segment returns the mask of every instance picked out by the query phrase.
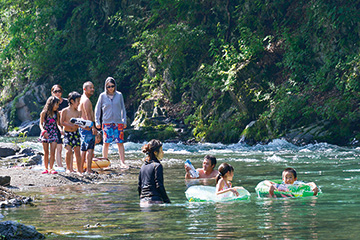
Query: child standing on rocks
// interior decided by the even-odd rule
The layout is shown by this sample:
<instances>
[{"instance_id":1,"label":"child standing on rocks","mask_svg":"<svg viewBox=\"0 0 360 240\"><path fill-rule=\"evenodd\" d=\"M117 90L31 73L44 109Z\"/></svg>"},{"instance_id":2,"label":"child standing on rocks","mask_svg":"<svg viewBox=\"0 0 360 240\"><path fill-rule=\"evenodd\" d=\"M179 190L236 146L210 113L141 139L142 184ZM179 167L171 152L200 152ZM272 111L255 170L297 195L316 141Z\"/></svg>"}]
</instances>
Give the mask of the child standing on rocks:
<instances>
[{"instance_id":1,"label":"child standing on rocks","mask_svg":"<svg viewBox=\"0 0 360 240\"><path fill-rule=\"evenodd\" d=\"M40 124L41 134L39 140L42 142L44 151L44 162L45 170L41 173L46 174L48 173L53 174L58 174L53 168L54 163L55 159L55 150L57 146L58 135L57 132L60 126L59 115L58 110L59 104L59 100L56 96L52 96L47 99L47 101L40 115ZM49 161L49 145L50 147L50 170L48 169Z\"/></svg>"},{"instance_id":2,"label":"child standing on rocks","mask_svg":"<svg viewBox=\"0 0 360 240\"><path fill-rule=\"evenodd\" d=\"M66 108L62 111L61 118L61 123L64 127L64 143L66 151L66 172L69 173L74 172L73 168L72 157L71 158L73 150L74 150L76 160L78 175L82 175L83 171L83 165L80 152L80 144L81 146L80 134L78 130L78 126L70 122L70 118L81 118L81 112L77 110L80 102L81 94L75 91L74 91L69 94L68 98L70 106Z\"/></svg>"}]
</instances>

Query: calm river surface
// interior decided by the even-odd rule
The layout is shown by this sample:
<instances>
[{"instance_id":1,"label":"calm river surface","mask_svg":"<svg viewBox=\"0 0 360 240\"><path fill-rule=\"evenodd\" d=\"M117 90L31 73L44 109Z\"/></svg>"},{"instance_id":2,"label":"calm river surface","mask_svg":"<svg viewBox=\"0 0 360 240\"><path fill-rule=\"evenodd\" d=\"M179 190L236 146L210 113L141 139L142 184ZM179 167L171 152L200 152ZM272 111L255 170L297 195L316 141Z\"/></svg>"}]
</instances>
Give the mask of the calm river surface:
<instances>
[{"instance_id":1,"label":"calm river surface","mask_svg":"<svg viewBox=\"0 0 360 240\"><path fill-rule=\"evenodd\" d=\"M140 209L137 190L138 167L128 170L124 179L92 185L69 186L35 189L30 192L21 192L20 194L33 196L37 198L33 206L28 205L0 211L3 217L0 221L13 220L34 226L49 239L263 239L360 239L360 199L359 195L360 183L360 148L344 148L327 144L308 145L304 147L298 147L281 140L276 140L268 145L249 146L241 144L228 145L218 144L200 144L191 146L170 143L164 144L165 158L162 162L164 166L165 186L172 203ZM234 186L244 186L251 194L251 201L222 203L188 203L184 194L189 184L206 184L215 185L215 181L205 182L184 182L184 162L188 157L196 167L200 167L205 154L212 154L217 157L218 163L227 162L235 167ZM322 190L322 196L297 199L258 199L254 189L257 183L265 179L280 179L282 170L286 167L294 167L297 171L299 180L315 182ZM143 155L140 151L142 144L125 143L127 163L136 166L140 166ZM87 228L86 224L94 225L99 222L101 227ZM98 145L96 149L98 154L102 151ZM34 146L41 147L33 143L25 143ZM110 150L116 152L115 147Z\"/></svg>"}]
</instances>

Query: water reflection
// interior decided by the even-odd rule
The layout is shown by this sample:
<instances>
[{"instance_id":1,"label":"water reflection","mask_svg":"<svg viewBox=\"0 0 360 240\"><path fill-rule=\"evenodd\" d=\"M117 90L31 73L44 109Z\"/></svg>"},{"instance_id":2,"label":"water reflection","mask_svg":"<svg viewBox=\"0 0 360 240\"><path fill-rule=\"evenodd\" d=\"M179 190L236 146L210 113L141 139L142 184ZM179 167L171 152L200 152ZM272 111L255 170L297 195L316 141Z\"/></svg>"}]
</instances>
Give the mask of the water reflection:
<instances>
[{"instance_id":1,"label":"water reflection","mask_svg":"<svg viewBox=\"0 0 360 240\"><path fill-rule=\"evenodd\" d=\"M308 197L310 198L296 199L292 198L286 199L258 199L256 203L258 205L257 222L258 228L264 230L264 234L260 237L269 238L293 239L299 236L306 236L307 239L313 238L318 239L317 229L318 227L317 204L318 199L315 197Z\"/></svg>"},{"instance_id":2,"label":"water reflection","mask_svg":"<svg viewBox=\"0 0 360 240\"><path fill-rule=\"evenodd\" d=\"M252 147L236 144L228 146L221 144L208 144L192 146L177 144L163 144L167 159L163 160L165 185L172 203L144 208L140 208L137 190L137 180L139 169L130 169L123 172L125 178L95 185L84 185L37 189L32 193L27 192L22 195L35 196L35 206L23 206L12 209L1 209L0 213L4 216L3 221L12 220L35 226L41 232L47 234L48 239L74 238L81 239L211 239L262 239L331 239L335 237L342 239L357 239L360 233L359 211L360 203L358 196L360 182L359 171L359 150L349 149L323 144L300 147L278 142L268 146L256 146ZM214 203L188 203L184 193L189 185L215 185L215 180L185 181L183 162L188 157L194 164L201 163L204 154L213 153L217 158L219 163L230 162L236 170L235 184L244 186L252 195L249 202ZM319 197L299 199L260 199L256 197L254 189L257 183L265 179L278 179L281 175L281 170L290 165L299 171L299 179L305 181L314 181L322 188L323 194ZM139 150L142 144L128 143L125 147L127 151L127 158L130 165L140 166L142 155ZM99 222L101 226L92 228L84 227L89 224L93 226Z\"/></svg>"}]
</instances>

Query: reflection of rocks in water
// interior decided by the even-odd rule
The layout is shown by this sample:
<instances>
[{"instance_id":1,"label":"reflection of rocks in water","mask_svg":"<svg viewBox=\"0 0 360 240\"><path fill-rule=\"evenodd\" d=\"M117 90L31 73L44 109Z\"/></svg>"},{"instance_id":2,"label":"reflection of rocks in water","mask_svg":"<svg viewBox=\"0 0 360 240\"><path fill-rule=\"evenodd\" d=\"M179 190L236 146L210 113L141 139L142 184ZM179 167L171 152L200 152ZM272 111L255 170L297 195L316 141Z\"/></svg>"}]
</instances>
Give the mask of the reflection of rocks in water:
<instances>
[{"instance_id":1,"label":"reflection of rocks in water","mask_svg":"<svg viewBox=\"0 0 360 240\"><path fill-rule=\"evenodd\" d=\"M0 186L0 208L4 208L13 207L19 206L23 204L27 204L33 201L32 200L30 197L21 196L17 195L11 191L6 188Z\"/></svg>"},{"instance_id":2,"label":"reflection of rocks in water","mask_svg":"<svg viewBox=\"0 0 360 240\"><path fill-rule=\"evenodd\" d=\"M44 235L38 232L34 226L29 226L13 221L6 221L4 222L0 222L0 233L1 239L45 239Z\"/></svg>"},{"instance_id":3,"label":"reflection of rocks in water","mask_svg":"<svg viewBox=\"0 0 360 240\"><path fill-rule=\"evenodd\" d=\"M97 228L102 226L101 223L97 222L99 223L97 223L94 225L87 224L83 227L86 228Z\"/></svg>"}]
</instances>

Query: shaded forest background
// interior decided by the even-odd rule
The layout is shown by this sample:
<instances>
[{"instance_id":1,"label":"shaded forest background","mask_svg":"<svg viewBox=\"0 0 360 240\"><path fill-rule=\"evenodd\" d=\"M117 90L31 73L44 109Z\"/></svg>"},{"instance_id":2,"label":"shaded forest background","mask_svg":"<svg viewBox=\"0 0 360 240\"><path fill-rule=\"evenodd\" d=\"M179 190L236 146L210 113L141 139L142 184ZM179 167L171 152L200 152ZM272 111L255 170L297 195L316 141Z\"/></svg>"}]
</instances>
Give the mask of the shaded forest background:
<instances>
[{"instance_id":1,"label":"shaded forest background","mask_svg":"<svg viewBox=\"0 0 360 240\"><path fill-rule=\"evenodd\" d=\"M242 133L254 142L263 142L286 135L290 130L312 126L320 127L325 134L319 134L314 140L338 144L347 144L360 137L359 105L360 27L359 1L346 0L342 1L318 0L307 1L225 0L122 0L34 0L30 1L12 0L1 0L0 48L0 106L8 103L26 90L30 83L43 84L61 84L65 90L64 97L72 90L80 91L83 83L89 80L95 83L97 96L102 91L106 77L112 76L117 80L119 89L124 95L129 117L133 119L141 100L155 98L166 103L169 116L183 122L192 129L192 137L198 140L227 143L238 142ZM257 121L251 128L244 130L251 121Z\"/></svg>"}]
</instances>

